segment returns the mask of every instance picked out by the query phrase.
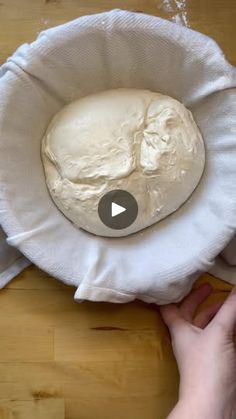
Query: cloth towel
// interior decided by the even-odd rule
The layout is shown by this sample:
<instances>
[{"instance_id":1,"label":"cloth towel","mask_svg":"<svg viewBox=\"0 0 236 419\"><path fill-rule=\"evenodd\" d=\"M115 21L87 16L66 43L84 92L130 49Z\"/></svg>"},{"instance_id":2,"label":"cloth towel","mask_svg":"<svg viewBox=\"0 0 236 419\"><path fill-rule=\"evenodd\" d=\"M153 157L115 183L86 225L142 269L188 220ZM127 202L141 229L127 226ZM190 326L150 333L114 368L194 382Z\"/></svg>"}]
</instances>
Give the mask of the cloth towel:
<instances>
[{"instance_id":1,"label":"cloth towel","mask_svg":"<svg viewBox=\"0 0 236 419\"><path fill-rule=\"evenodd\" d=\"M21 46L0 69L0 222L7 236L1 230L0 237L0 286L2 287L22 269L32 262L60 280L77 287L75 300L87 299L99 301L126 302L138 298L148 302L163 304L181 299L190 289L193 283L202 272L209 271L218 277L236 284L236 210L236 123L235 119L236 101L236 69L228 63L219 47L212 39L189 29L153 16L117 10L100 14L85 16L61 26L42 32L34 43ZM207 160L206 168L200 184L186 204L168 218L145 230L129 237L115 239L96 237L76 228L61 214L52 201L46 186L40 154L41 139L53 115L65 105L75 99L98 91L116 87L145 88L175 97L191 110L205 140Z\"/></svg>"},{"instance_id":2,"label":"cloth towel","mask_svg":"<svg viewBox=\"0 0 236 419\"><path fill-rule=\"evenodd\" d=\"M7 244L7 239L4 232L0 227L0 288L2 288L17 275L25 268L30 265L30 261L29 261L15 248Z\"/></svg>"}]
</instances>

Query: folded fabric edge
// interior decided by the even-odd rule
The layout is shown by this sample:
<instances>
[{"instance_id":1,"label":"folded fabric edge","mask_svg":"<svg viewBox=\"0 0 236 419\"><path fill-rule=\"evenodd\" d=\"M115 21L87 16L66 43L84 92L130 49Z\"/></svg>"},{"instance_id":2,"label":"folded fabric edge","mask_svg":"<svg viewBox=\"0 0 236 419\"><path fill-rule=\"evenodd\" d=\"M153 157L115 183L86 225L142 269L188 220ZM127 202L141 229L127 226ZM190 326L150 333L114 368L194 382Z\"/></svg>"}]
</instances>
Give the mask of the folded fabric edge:
<instances>
[{"instance_id":1,"label":"folded fabric edge","mask_svg":"<svg viewBox=\"0 0 236 419\"><path fill-rule=\"evenodd\" d=\"M1 273L0 274L0 288L2 288L6 286L10 281L22 271L31 264L31 262L23 256L17 259L17 260Z\"/></svg>"},{"instance_id":2,"label":"folded fabric edge","mask_svg":"<svg viewBox=\"0 0 236 419\"><path fill-rule=\"evenodd\" d=\"M105 288L81 284L76 291L74 295L75 302L82 302L83 300L87 300L97 302L103 302L118 303L122 304L123 303L127 303L133 301L137 299L144 301L148 303L156 303L156 300L150 296L142 295L137 295L130 293L125 293L107 288Z\"/></svg>"},{"instance_id":3,"label":"folded fabric edge","mask_svg":"<svg viewBox=\"0 0 236 419\"><path fill-rule=\"evenodd\" d=\"M77 302L82 302L85 300L96 302L101 302L118 303L122 304L134 301L135 300L140 300L147 303L152 304L156 304L161 305L169 303L164 299L162 300L160 294L158 297L154 296L153 297L145 294L126 293L113 289L88 285L81 284L76 291L74 295L74 300ZM191 283L188 292L191 288L194 283Z\"/></svg>"}]
</instances>

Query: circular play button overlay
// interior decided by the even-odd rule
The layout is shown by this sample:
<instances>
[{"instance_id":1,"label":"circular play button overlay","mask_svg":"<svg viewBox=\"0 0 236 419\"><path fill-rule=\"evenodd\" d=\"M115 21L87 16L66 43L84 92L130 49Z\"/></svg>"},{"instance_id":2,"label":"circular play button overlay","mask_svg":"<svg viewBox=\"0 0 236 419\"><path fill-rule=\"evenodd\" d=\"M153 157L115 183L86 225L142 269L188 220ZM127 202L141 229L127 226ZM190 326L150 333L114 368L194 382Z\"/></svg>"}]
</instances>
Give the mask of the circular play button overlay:
<instances>
[{"instance_id":1,"label":"circular play button overlay","mask_svg":"<svg viewBox=\"0 0 236 419\"><path fill-rule=\"evenodd\" d=\"M124 190L112 190L104 195L100 200L98 206L98 213L101 220L108 228L119 230L124 229L130 226L135 220L137 216L138 212L138 206L137 202L133 196L128 192Z\"/></svg>"}]
</instances>

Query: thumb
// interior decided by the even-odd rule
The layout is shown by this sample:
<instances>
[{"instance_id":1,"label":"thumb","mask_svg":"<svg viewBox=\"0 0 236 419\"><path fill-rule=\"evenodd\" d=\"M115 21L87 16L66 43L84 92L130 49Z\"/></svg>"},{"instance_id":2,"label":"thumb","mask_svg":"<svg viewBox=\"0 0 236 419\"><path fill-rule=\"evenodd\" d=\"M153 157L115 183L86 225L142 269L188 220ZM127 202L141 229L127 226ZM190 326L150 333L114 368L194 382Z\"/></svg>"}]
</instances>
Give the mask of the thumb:
<instances>
[{"instance_id":1,"label":"thumb","mask_svg":"<svg viewBox=\"0 0 236 419\"><path fill-rule=\"evenodd\" d=\"M160 307L159 309L163 320L167 326L171 334L179 328L179 326L182 326L185 322L182 317L179 308L174 304L168 304L170 305L165 305Z\"/></svg>"},{"instance_id":2,"label":"thumb","mask_svg":"<svg viewBox=\"0 0 236 419\"><path fill-rule=\"evenodd\" d=\"M217 326L218 325L223 328L226 332L233 335L236 325L236 287L234 287L232 291L218 312L215 317L212 323Z\"/></svg>"}]
</instances>

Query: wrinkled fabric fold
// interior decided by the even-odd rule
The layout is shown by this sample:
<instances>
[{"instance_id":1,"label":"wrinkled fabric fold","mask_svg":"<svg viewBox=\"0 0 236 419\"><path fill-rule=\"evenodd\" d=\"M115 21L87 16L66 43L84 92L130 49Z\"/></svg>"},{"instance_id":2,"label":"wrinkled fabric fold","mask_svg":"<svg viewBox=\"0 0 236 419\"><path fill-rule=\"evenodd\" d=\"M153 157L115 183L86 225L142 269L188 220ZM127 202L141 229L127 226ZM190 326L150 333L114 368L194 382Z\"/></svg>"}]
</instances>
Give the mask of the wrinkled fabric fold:
<instances>
[{"instance_id":1,"label":"wrinkled fabric fold","mask_svg":"<svg viewBox=\"0 0 236 419\"><path fill-rule=\"evenodd\" d=\"M6 236L0 226L0 288L2 288L24 269L30 265L30 261L29 261L15 248L7 244Z\"/></svg>"}]
</instances>

